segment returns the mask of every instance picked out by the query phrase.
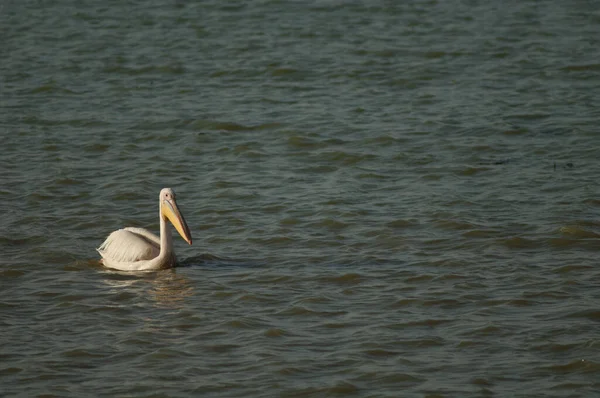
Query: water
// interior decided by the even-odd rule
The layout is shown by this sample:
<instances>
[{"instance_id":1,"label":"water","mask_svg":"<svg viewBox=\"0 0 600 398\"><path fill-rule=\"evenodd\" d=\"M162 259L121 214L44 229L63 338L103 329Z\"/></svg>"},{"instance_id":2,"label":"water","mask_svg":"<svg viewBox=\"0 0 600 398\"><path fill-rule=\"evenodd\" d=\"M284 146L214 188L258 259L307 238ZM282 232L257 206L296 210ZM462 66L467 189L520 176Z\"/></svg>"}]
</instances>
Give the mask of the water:
<instances>
[{"instance_id":1,"label":"water","mask_svg":"<svg viewBox=\"0 0 600 398\"><path fill-rule=\"evenodd\" d=\"M0 135L2 142L0 160L0 387L2 396L277 397L358 396L362 397L549 396L590 397L600 389L599 300L600 200L598 196L598 108L600 77L600 13L591 2L509 2L498 6L472 1L361 2L357 1L153 2L8 2L0 6ZM153 273L118 273L99 266L95 249L111 231L124 226L142 226L158 232L158 191L172 186L195 239L191 247L176 236L179 268Z\"/></svg>"}]
</instances>

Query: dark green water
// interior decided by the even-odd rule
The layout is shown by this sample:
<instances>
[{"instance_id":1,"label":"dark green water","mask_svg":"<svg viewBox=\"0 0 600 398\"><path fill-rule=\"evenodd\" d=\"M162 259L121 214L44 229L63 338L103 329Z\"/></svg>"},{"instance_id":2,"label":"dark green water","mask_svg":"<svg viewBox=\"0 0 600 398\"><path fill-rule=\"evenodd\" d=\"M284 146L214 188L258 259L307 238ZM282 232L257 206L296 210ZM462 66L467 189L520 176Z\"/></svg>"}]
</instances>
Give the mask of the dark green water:
<instances>
[{"instance_id":1,"label":"dark green water","mask_svg":"<svg viewBox=\"0 0 600 398\"><path fill-rule=\"evenodd\" d=\"M599 114L600 88L600 11L592 2L533 1L496 3L472 1L339 1L165 2L7 1L0 8L0 395L10 397L193 397L310 397L333 396L382 397L594 396L600 389L600 276ZM167 186L174 188L195 240L192 247L176 237L179 268L153 273L116 273L99 266L95 249L113 229L137 225L158 232L158 191Z\"/></svg>"}]
</instances>

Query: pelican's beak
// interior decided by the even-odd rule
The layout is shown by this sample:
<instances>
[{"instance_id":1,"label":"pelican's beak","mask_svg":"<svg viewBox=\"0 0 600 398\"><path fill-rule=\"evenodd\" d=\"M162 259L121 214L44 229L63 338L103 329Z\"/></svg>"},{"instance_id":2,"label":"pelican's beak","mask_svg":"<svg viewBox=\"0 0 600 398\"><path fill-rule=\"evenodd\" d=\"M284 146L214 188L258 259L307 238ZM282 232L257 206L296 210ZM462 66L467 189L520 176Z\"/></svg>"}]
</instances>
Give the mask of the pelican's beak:
<instances>
[{"instance_id":1,"label":"pelican's beak","mask_svg":"<svg viewBox=\"0 0 600 398\"><path fill-rule=\"evenodd\" d=\"M186 242L190 245L192 244L192 238L191 233L182 214L181 214L175 201L176 200L164 200L162 203L162 212L165 217L171 222L177 231Z\"/></svg>"}]
</instances>

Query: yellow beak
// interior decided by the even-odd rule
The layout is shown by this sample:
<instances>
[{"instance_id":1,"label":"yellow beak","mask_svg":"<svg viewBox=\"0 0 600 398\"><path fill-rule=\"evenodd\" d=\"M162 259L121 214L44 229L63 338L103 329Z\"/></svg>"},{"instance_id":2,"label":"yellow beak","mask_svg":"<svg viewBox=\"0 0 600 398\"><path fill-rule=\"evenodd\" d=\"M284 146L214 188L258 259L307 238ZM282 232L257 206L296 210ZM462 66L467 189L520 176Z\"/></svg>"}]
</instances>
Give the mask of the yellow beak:
<instances>
[{"instance_id":1,"label":"yellow beak","mask_svg":"<svg viewBox=\"0 0 600 398\"><path fill-rule=\"evenodd\" d=\"M164 200L161 205L161 209L163 216L167 218L173 225L177 231L186 242L190 245L192 244L192 238L191 233L182 214L181 214L175 201L173 200Z\"/></svg>"}]
</instances>

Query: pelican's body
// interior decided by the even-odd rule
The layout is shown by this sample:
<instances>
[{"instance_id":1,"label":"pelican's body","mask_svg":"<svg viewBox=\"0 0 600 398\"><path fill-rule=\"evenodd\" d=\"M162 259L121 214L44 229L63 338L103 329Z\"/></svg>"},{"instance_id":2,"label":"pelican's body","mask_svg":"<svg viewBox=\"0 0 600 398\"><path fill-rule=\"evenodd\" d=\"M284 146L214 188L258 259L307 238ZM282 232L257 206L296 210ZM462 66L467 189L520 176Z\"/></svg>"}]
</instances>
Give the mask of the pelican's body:
<instances>
[{"instance_id":1,"label":"pelican's body","mask_svg":"<svg viewBox=\"0 0 600 398\"><path fill-rule=\"evenodd\" d=\"M176 262L171 233L167 225L167 220L171 221L183 239L191 245L192 237L188 227L176 204L174 192L169 188L161 190L159 199L160 229L160 238L144 228L128 228L120 229L111 233L101 246L97 250L102 257L101 262L107 267L125 271L142 271L155 270L173 267Z\"/></svg>"}]
</instances>

